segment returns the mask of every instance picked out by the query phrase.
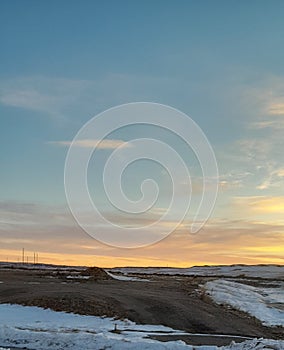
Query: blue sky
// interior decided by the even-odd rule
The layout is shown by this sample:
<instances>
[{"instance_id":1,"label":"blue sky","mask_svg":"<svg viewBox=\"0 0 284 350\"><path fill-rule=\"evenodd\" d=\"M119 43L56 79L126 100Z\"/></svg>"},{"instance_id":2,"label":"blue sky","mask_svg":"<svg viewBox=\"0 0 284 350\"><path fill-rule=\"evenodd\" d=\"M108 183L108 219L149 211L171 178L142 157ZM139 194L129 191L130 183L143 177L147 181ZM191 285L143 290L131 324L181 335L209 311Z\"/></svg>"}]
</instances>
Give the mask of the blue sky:
<instances>
[{"instance_id":1,"label":"blue sky","mask_svg":"<svg viewBox=\"0 0 284 350\"><path fill-rule=\"evenodd\" d=\"M283 162L284 98L284 5L283 1L114 1L12 1L0 3L0 83L1 207L2 225L0 235L3 259L6 255L16 258L18 249L24 244L32 251L40 251L46 260L59 261L58 254L65 254L71 263L90 262L93 256L101 255L102 263L111 265L113 261L137 264L172 264L254 262L283 262L283 208L284 170ZM151 101L172 106L190 115L205 132L215 151L220 171L220 192L212 219L199 238L186 238L182 232L149 250L130 252L109 249L93 240L80 231L68 213L63 184L63 172L67 147L60 146L59 142L72 140L79 128L94 115L116 105L136 101ZM142 135L157 135L148 128L120 132L114 137L125 140ZM190 164L193 160L177 141L173 142ZM129 193L135 197L135 182L129 181ZM74 246L64 246L70 232ZM40 236L39 231L50 242L49 251L45 251L46 241ZM149 164L144 169L145 173L156 170ZM251 247L244 247L244 241L251 242ZM100 157L106 157L109 151L105 150ZM222 246L214 246L222 240ZM188 254L194 248L195 254ZM59 244L57 238L63 236ZM228 242L228 235L233 239Z\"/></svg>"}]
</instances>

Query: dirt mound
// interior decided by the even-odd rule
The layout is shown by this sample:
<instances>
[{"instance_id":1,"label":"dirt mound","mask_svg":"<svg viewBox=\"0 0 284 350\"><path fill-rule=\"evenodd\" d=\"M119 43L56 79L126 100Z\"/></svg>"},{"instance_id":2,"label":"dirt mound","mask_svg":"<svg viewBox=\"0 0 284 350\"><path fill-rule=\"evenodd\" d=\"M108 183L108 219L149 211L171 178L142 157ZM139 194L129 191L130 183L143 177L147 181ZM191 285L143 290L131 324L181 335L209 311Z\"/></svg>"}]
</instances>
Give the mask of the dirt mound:
<instances>
[{"instance_id":1,"label":"dirt mound","mask_svg":"<svg viewBox=\"0 0 284 350\"><path fill-rule=\"evenodd\" d=\"M94 267L89 267L81 273L84 276L89 276L94 280L110 280L113 278L107 274L102 268Z\"/></svg>"}]
</instances>

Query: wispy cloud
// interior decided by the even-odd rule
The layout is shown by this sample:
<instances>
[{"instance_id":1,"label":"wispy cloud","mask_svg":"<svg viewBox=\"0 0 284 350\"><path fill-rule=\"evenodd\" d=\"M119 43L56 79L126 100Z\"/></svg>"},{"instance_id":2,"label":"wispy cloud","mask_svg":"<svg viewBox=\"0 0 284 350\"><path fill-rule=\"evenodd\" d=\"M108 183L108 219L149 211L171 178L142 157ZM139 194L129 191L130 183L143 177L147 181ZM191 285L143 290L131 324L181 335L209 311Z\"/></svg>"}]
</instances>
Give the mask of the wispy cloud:
<instances>
[{"instance_id":1,"label":"wispy cloud","mask_svg":"<svg viewBox=\"0 0 284 350\"><path fill-rule=\"evenodd\" d=\"M271 115L282 116L284 116L284 102L279 103L278 101L278 103L274 102L272 102L269 107L268 109L268 113Z\"/></svg>"},{"instance_id":2,"label":"wispy cloud","mask_svg":"<svg viewBox=\"0 0 284 350\"><path fill-rule=\"evenodd\" d=\"M278 130L284 128L284 119L282 120L276 119L278 120L266 120L255 122L253 122L250 124L250 128L253 129L266 129L271 128L269 129L274 129Z\"/></svg>"},{"instance_id":3,"label":"wispy cloud","mask_svg":"<svg viewBox=\"0 0 284 350\"><path fill-rule=\"evenodd\" d=\"M248 191L263 190L270 188L280 188L284 183L282 175L283 161L282 151L284 144L284 139L276 130L275 133L266 133L265 138L261 132L258 136L254 133L249 137L238 140L228 146L226 150L218 151L219 164L226 165L226 169L230 169L230 172L220 177L220 188L228 186L232 188L242 187ZM245 176L238 177L236 174L244 174Z\"/></svg>"},{"instance_id":4,"label":"wispy cloud","mask_svg":"<svg viewBox=\"0 0 284 350\"><path fill-rule=\"evenodd\" d=\"M14 90L10 89L3 92L3 89L1 95L0 100L2 104L17 107L39 111L46 111L51 112L50 106L58 103L58 98L55 96L44 94L42 94L38 91L26 89L27 90Z\"/></svg>"},{"instance_id":5,"label":"wispy cloud","mask_svg":"<svg viewBox=\"0 0 284 350\"><path fill-rule=\"evenodd\" d=\"M116 105L140 100L145 101L153 99L153 94L157 97L157 91L167 95L168 91L177 83L169 78L148 76L139 76L127 74L119 74L111 73L103 76L98 79L88 80L38 76L22 77L5 80L0 80L0 104L7 106L15 107L37 112L53 118L70 120L71 118L78 119L85 115L89 117L106 109Z\"/></svg>"},{"instance_id":6,"label":"wispy cloud","mask_svg":"<svg viewBox=\"0 0 284 350\"><path fill-rule=\"evenodd\" d=\"M238 151L240 152L240 156L249 161L253 161L260 162L266 160L267 158L271 153L274 145L270 141L269 139L258 138L254 137L249 137L251 138L243 139L237 141Z\"/></svg>"},{"instance_id":7,"label":"wispy cloud","mask_svg":"<svg viewBox=\"0 0 284 350\"><path fill-rule=\"evenodd\" d=\"M94 148L103 150L114 149L118 148L119 147L126 147L126 148L131 146L131 144L122 140L116 139L106 139L102 140L88 139L83 139L81 140L77 140L73 142L71 141L52 141L48 142L49 144L61 146L66 147L70 147L71 145L75 147L86 148Z\"/></svg>"},{"instance_id":8,"label":"wispy cloud","mask_svg":"<svg viewBox=\"0 0 284 350\"><path fill-rule=\"evenodd\" d=\"M264 178L262 182L257 186L257 189L264 190L271 188L278 188L284 185L284 168L280 168L274 169L270 167L269 168L267 174Z\"/></svg>"},{"instance_id":9,"label":"wispy cloud","mask_svg":"<svg viewBox=\"0 0 284 350\"><path fill-rule=\"evenodd\" d=\"M219 178L219 185L221 189L226 190L234 188L239 188L244 186L244 184L248 177L252 176L251 172L246 171L242 172L238 171L238 172L231 171L231 172L224 174L220 175Z\"/></svg>"},{"instance_id":10,"label":"wispy cloud","mask_svg":"<svg viewBox=\"0 0 284 350\"><path fill-rule=\"evenodd\" d=\"M284 196L246 196L242 197L234 197L234 204L240 208L243 208L247 213L247 217L249 217L249 214L284 214Z\"/></svg>"},{"instance_id":11,"label":"wispy cloud","mask_svg":"<svg viewBox=\"0 0 284 350\"><path fill-rule=\"evenodd\" d=\"M0 103L7 106L15 107L42 113L52 117L61 118L61 119L66 117L68 110L75 102L79 100L83 92L90 86L90 82L85 80L76 80L61 78L50 78L38 76L36 77L25 77L14 79L0 81Z\"/></svg>"},{"instance_id":12,"label":"wispy cloud","mask_svg":"<svg viewBox=\"0 0 284 350\"><path fill-rule=\"evenodd\" d=\"M265 76L260 81L256 82L254 86L246 89L246 97L249 101L250 108L255 120L250 121L249 125L251 129L266 129L268 128L277 130L278 128L284 129L284 118L282 118L284 115L284 77L280 76L279 77L273 76Z\"/></svg>"}]
</instances>

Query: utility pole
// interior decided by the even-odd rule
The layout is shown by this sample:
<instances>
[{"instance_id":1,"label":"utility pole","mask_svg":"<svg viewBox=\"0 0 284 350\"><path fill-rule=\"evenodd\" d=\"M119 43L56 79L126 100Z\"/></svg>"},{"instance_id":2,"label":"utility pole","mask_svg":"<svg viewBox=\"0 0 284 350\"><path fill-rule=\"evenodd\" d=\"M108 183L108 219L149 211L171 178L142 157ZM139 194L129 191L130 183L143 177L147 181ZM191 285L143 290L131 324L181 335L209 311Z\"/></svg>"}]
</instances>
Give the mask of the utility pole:
<instances>
[{"instance_id":1,"label":"utility pole","mask_svg":"<svg viewBox=\"0 0 284 350\"><path fill-rule=\"evenodd\" d=\"M22 262L24 265L25 261L25 250L26 249L22 248Z\"/></svg>"},{"instance_id":2,"label":"utility pole","mask_svg":"<svg viewBox=\"0 0 284 350\"><path fill-rule=\"evenodd\" d=\"M36 253L34 251L34 266L36 263Z\"/></svg>"}]
</instances>

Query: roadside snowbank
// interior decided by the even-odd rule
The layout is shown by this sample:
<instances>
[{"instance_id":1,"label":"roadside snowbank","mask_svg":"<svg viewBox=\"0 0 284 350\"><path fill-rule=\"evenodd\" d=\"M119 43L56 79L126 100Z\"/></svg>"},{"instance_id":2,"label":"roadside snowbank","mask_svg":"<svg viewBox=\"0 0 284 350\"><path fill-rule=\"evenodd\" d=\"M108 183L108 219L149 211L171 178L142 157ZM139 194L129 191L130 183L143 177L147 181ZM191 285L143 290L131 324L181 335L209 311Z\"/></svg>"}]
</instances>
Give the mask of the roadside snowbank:
<instances>
[{"instance_id":1,"label":"roadside snowbank","mask_svg":"<svg viewBox=\"0 0 284 350\"><path fill-rule=\"evenodd\" d=\"M260 320L264 325L273 326L284 326L284 284L279 284L279 288L274 288L256 287L227 280L220 279L208 282L204 285L207 292L213 299L216 303L229 305L239 310L246 312Z\"/></svg>"}]
</instances>

